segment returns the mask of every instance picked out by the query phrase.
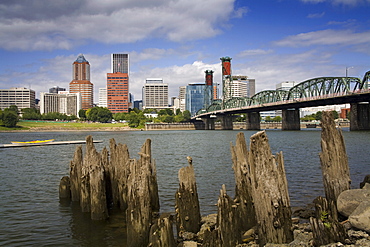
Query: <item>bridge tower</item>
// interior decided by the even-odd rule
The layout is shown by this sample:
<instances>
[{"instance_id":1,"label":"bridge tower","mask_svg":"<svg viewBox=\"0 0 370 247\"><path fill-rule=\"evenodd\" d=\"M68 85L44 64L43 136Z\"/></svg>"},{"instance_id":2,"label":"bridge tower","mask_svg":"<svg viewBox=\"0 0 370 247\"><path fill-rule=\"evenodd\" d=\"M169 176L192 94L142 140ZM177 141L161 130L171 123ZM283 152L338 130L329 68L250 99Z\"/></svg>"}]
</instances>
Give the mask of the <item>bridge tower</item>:
<instances>
[{"instance_id":1,"label":"bridge tower","mask_svg":"<svg viewBox=\"0 0 370 247\"><path fill-rule=\"evenodd\" d=\"M205 73L205 82L204 105L204 109L206 109L212 104L213 94L213 72L215 71L210 70L206 70Z\"/></svg>"},{"instance_id":2,"label":"bridge tower","mask_svg":"<svg viewBox=\"0 0 370 247\"><path fill-rule=\"evenodd\" d=\"M231 99L232 94L231 89L232 78L231 77L231 59L233 58L227 57L223 57L219 59L222 61L222 73L223 91L223 102L225 102L230 99ZM222 105L222 106L224 110L224 105Z\"/></svg>"}]
</instances>

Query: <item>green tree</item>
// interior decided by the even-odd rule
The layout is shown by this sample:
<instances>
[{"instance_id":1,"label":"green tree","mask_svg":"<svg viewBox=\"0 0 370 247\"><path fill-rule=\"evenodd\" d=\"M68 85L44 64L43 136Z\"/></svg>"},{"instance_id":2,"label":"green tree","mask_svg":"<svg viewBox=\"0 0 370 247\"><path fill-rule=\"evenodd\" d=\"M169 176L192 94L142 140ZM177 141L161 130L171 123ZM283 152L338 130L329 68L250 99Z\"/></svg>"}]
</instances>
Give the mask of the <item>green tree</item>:
<instances>
[{"instance_id":1,"label":"green tree","mask_svg":"<svg viewBox=\"0 0 370 247\"><path fill-rule=\"evenodd\" d=\"M22 114L22 119L29 120L38 120L42 119L42 117L39 110L35 108L25 108L21 110Z\"/></svg>"},{"instance_id":2,"label":"green tree","mask_svg":"<svg viewBox=\"0 0 370 247\"><path fill-rule=\"evenodd\" d=\"M191 118L191 114L189 110L185 110L183 113L184 119L184 121L189 121Z\"/></svg>"},{"instance_id":3,"label":"green tree","mask_svg":"<svg viewBox=\"0 0 370 247\"><path fill-rule=\"evenodd\" d=\"M86 118L86 110L82 109L80 109L78 113L78 115L81 120L85 120Z\"/></svg>"},{"instance_id":4,"label":"green tree","mask_svg":"<svg viewBox=\"0 0 370 247\"><path fill-rule=\"evenodd\" d=\"M18 115L19 113L18 107L15 105L10 105L8 109L7 107L7 109L14 112Z\"/></svg>"},{"instance_id":5,"label":"green tree","mask_svg":"<svg viewBox=\"0 0 370 247\"><path fill-rule=\"evenodd\" d=\"M93 107L86 112L86 116L88 120L95 122L100 122L105 123L109 122L113 119L113 115L109 109L108 108L100 107Z\"/></svg>"},{"instance_id":6,"label":"green tree","mask_svg":"<svg viewBox=\"0 0 370 247\"><path fill-rule=\"evenodd\" d=\"M334 111L331 111L334 119L338 119L339 117L339 113L337 111L333 110Z\"/></svg>"},{"instance_id":7,"label":"green tree","mask_svg":"<svg viewBox=\"0 0 370 247\"><path fill-rule=\"evenodd\" d=\"M271 120L274 122L281 122L282 121L282 117L280 116L276 116Z\"/></svg>"},{"instance_id":8,"label":"green tree","mask_svg":"<svg viewBox=\"0 0 370 247\"><path fill-rule=\"evenodd\" d=\"M2 122L5 127L15 127L17 124L19 120L17 113L16 113L12 110L7 110L5 109L2 115Z\"/></svg>"},{"instance_id":9,"label":"green tree","mask_svg":"<svg viewBox=\"0 0 370 247\"><path fill-rule=\"evenodd\" d=\"M316 112L315 116L315 120L320 120L321 122L322 117L322 113L323 112L319 111L317 112Z\"/></svg>"}]
</instances>

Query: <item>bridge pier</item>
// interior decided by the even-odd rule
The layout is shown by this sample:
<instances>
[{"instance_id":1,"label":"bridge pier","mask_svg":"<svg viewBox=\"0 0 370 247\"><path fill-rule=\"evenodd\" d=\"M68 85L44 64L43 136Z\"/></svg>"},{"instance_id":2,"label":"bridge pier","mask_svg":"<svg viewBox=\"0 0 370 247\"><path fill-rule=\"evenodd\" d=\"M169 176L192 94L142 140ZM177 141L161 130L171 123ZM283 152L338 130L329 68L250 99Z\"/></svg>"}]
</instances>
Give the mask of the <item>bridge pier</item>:
<instances>
[{"instance_id":1,"label":"bridge pier","mask_svg":"<svg viewBox=\"0 0 370 247\"><path fill-rule=\"evenodd\" d=\"M350 118L350 129L351 131L362 130L370 130L370 106L369 102L360 102L358 103L351 103Z\"/></svg>"},{"instance_id":2,"label":"bridge pier","mask_svg":"<svg viewBox=\"0 0 370 247\"><path fill-rule=\"evenodd\" d=\"M233 117L230 115L222 115L218 117L221 119L221 129L224 130L233 130L233 121L232 123Z\"/></svg>"},{"instance_id":3,"label":"bridge pier","mask_svg":"<svg viewBox=\"0 0 370 247\"><path fill-rule=\"evenodd\" d=\"M258 112L250 112L246 113L246 130L260 130L260 113Z\"/></svg>"},{"instance_id":4,"label":"bridge pier","mask_svg":"<svg viewBox=\"0 0 370 247\"><path fill-rule=\"evenodd\" d=\"M205 130L215 130L215 119L207 118L203 118L202 121L204 122L205 126Z\"/></svg>"},{"instance_id":5,"label":"bridge pier","mask_svg":"<svg viewBox=\"0 0 370 247\"><path fill-rule=\"evenodd\" d=\"M282 130L300 130L300 113L299 108L294 108L292 109L283 109L282 112Z\"/></svg>"}]
</instances>

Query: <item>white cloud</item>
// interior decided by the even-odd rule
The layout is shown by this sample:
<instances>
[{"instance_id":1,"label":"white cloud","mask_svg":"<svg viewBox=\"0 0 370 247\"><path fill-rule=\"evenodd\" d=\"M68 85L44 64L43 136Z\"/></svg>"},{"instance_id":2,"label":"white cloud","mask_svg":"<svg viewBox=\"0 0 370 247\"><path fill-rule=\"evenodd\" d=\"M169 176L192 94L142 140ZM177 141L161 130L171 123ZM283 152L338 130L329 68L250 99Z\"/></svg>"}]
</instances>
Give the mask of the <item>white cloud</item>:
<instances>
[{"instance_id":1,"label":"white cloud","mask_svg":"<svg viewBox=\"0 0 370 247\"><path fill-rule=\"evenodd\" d=\"M317 13L309 14L307 17L311 19L320 18L322 18L325 14L325 12L321 12L323 13Z\"/></svg>"},{"instance_id":2,"label":"white cloud","mask_svg":"<svg viewBox=\"0 0 370 247\"><path fill-rule=\"evenodd\" d=\"M370 0L301 0L302 2L309 3L313 3L315 4L320 3L327 2L331 3L335 5L343 5L354 6L365 3L370 3Z\"/></svg>"},{"instance_id":3,"label":"white cloud","mask_svg":"<svg viewBox=\"0 0 370 247\"><path fill-rule=\"evenodd\" d=\"M38 50L69 49L84 41L92 40L104 43L131 43L151 37L158 38L165 38L171 41L178 42L201 39L215 36L220 33L219 24L231 18L233 14L241 16L246 12L245 8L238 9L234 12L234 0L189 0L123 1L113 1L81 0L72 2L61 0L52 1L48 4L41 0L25 1L14 0L0 2L0 32L1 36L0 47L11 50ZM208 10L212 5L212 11Z\"/></svg>"},{"instance_id":4,"label":"white cloud","mask_svg":"<svg viewBox=\"0 0 370 247\"><path fill-rule=\"evenodd\" d=\"M253 49L251 50L246 50L242 51L238 54L235 56L240 57L246 57L260 55L265 55L270 54L274 51L270 49L269 50L257 49Z\"/></svg>"},{"instance_id":5,"label":"white cloud","mask_svg":"<svg viewBox=\"0 0 370 247\"><path fill-rule=\"evenodd\" d=\"M316 45L354 45L370 43L370 31L359 32L355 32L351 30L335 30L330 29L326 30L317 31L313 32L303 33L296 35L289 36L279 41L275 42L275 44L281 46L296 47L300 47Z\"/></svg>"}]
</instances>

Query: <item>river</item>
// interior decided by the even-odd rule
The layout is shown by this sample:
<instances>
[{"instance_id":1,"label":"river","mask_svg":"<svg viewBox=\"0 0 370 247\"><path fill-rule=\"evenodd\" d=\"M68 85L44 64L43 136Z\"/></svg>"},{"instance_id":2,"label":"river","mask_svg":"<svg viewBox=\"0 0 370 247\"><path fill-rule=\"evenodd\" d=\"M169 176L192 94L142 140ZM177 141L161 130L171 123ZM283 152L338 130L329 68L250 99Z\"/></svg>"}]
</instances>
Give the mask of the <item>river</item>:
<instances>
[{"instance_id":1,"label":"river","mask_svg":"<svg viewBox=\"0 0 370 247\"><path fill-rule=\"evenodd\" d=\"M110 219L103 222L90 221L88 214L82 214L78 205L59 203L58 187L61 178L69 173L69 162L72 158L76 145L51 145L35 147L0 149L0 224L0 246L123 246L126 238L122 212L112 212ZM221 185L225 184L229 194L233 197L235 184L230 151L230 141L234 144L238 131L198 131L163 131L79 132L24 132L0 133L0 143L5 144L14 141L41 139L54 139L59 141L84 140L87 135L92 135L95 140L103 140L103 142L94 144L99 152L104 147L109 147L109 140L114 137L116 142L127 144L132 158L138 158L137 154L146 139L152 139L152 154L156 162L161 210L163 212L174 212L174 195L178 186L177 174L179 169L187 165L187 155L192 157L195 171L202 215L216 213L216 205ZM266 130L273 154L283 150L284 160L292 206L304 206L318 196L323 196L323 189L319 158L321 129L307 129L299 131ZM370 174L370 154L369 150L370 132L351 132L344 128L343 132L349 161L352 184L352 188L358 188L366 174ZM249 145L249 137L256 131L243 131Z\"/></svg>"}]
</instances>

